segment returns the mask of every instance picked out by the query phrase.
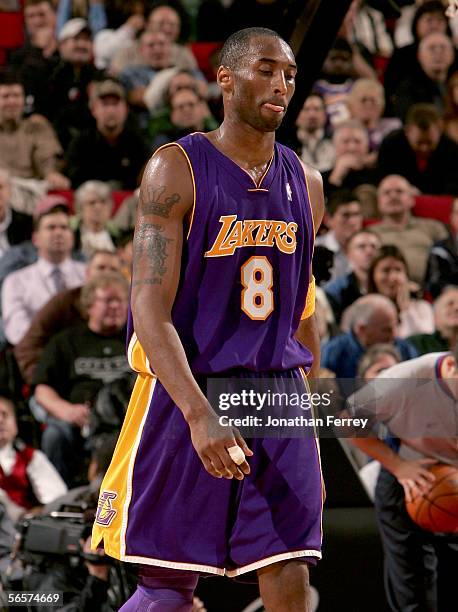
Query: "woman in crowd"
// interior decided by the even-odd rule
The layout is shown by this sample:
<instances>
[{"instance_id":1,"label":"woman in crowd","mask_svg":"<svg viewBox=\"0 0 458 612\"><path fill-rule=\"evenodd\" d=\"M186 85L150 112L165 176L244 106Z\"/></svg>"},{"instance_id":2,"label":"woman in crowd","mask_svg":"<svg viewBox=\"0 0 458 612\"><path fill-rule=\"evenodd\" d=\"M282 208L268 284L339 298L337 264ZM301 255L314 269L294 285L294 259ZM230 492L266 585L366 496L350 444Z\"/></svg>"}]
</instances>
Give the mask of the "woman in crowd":
<instances>
[{"instance_id":1,"label":"woman in crowd","mask_svg":"<svg viewBox=\"0 0 458 612\"><path fill-rule=\"evenodd\" d=\"M113 204L110 188L105 182L93 180L84 182L75 192L75 205L76 215L72 221L75 232L75 247L80 250L87 259L97 250L115 251L114 239L121 233L110 220Z\"/></svg>"},{"instance_id":2,"label":"woman in crowd","mask_svg":"<svg viewBox=\"0 0 458 612\"><path fill-rule=\"evenodd\" d=\"M402 338L419 333L432 333L434 329L434 319L432 306L424 300L417 298L419 287L409 279L406 260L399 249L393 245L383 245L374 259L368 273L368 292L381 294L391 299L396 306L399 314L399 325L397 335Z\"/></svg>"}]
</instances>

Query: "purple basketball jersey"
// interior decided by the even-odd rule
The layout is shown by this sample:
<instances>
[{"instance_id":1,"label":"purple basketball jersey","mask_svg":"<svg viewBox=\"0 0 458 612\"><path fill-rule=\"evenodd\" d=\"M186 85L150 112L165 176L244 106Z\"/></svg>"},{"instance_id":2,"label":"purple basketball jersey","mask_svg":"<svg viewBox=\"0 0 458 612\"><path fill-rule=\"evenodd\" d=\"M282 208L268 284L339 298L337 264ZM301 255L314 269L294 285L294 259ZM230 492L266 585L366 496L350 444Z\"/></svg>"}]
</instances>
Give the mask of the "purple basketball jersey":
<instances>
[{"instance_id":1,"label":"purple basketball jersey","mask_svg":"<svg viewBox=\"0 0 458 612\"><path fill-rule=\"evenodd\" d=\"M303 168L293 151L277 143L272 160L260 184L256 185L250 175L217 149L202 133L196 133L177 141L189 159L195 184L195 203L188 238L183 247L183 260L180 282L172 313L172 318L186 352L192 371L197 374L212 374L240 367L256 371L285 370L301 366L308 370L312 362L312 354L294 338L306 302L314 237L313 217Z\"/></svg>"}]
</instances>

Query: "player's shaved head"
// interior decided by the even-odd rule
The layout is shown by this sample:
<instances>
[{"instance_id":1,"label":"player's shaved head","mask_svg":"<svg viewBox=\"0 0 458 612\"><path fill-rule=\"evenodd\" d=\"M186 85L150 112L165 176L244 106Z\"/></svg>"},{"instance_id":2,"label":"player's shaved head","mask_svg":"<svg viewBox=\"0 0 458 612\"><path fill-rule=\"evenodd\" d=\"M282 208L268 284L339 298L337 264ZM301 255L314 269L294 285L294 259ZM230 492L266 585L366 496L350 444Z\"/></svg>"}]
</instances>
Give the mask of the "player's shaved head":
<instances>
[{"instance_id":1,"label":"player's shaved head","mask_svg":"<svg viewBox=\"0 0 458 612\"><path fill-rule=\"evenodd\" d=\"M238 31L231 35L226 41L221 51L221 55L220 64L233 70L239 67L241 61L249 52L252 39L256 37L271 37L283 40L281 36L276 32L270 29L261 27L250 27Z\"/></svg>"}]
</instances>

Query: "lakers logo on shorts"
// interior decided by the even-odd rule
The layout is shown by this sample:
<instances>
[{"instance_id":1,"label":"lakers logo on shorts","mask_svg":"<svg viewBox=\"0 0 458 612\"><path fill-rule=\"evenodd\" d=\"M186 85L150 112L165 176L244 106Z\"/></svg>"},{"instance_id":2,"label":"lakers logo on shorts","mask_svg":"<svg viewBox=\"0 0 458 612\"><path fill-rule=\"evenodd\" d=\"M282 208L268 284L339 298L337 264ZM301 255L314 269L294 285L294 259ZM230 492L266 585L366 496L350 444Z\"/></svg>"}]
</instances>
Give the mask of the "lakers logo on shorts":
<instances>
[{"instance_id":1,"label":"lakers logo on shorts","mask_svg":"<svg viewBox=\"0 0 458 612\"><path fill-rule=\"evenodd\" d=\"M102 491L100 495L98 505L95 522L103 526L109 526L116 515L118 511L114 509L111 502L117 498L117 493L110 491Z\"/></svg>"}]
</instances>

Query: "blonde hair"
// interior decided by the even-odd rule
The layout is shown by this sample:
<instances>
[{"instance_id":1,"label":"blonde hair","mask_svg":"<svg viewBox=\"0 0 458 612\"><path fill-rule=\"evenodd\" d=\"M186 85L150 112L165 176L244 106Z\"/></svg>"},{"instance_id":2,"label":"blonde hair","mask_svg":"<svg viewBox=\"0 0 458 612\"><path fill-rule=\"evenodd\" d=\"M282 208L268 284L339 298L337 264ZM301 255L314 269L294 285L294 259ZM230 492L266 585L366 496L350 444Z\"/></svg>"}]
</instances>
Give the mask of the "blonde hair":
<instances>
[{"instance_id":1,"label":"blonde hair","mask_svg":"<svg viewBox=\"0 0 458 612\"><path fill-rule=\"evenodd\" d=\"M97 289L115 286L120 287L127 297L129 293L129 284L125 278L121 273L113 272L106 272L108 273L99 274L85 283L81 291L80 304L83 312L87 314L88 310L94 302L95 293Z\"/></svg>"},{"instance_id":2,"label":"blonde hair","mask_svg":"<svg viewBox=\"0 0 458 612\"><path fill-rule=\"evenodd\" d=\"M383 113L385 106L385 100L384 89L380 82L374 79L366 78L360 78L355 81L347 97L347 103L350 108L358 95L369 90L375 92L380 101L381 107L381 112Z\"/></svg>"}]
</instances>

